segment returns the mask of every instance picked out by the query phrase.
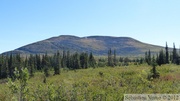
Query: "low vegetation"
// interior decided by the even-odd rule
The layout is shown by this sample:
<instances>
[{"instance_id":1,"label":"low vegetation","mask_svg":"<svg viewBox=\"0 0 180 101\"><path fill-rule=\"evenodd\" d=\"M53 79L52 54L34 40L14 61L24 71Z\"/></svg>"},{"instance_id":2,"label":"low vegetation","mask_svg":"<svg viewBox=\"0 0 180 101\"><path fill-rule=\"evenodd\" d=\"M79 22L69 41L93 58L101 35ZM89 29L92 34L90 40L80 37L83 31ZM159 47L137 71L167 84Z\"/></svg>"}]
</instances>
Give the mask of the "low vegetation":
<instances>
[{"instance_id":1,"label":"low vegetation","mask_svg":"<svg viewBox=\"0 0 180 101\"><path fill-rule=\"evenodd\" d=\"M31 101L35 100L40 101L48 101L46 100L55 101L80 101L84 100L93 101L121 101L123 98L123 94L138 94L161 93L176 94L180 92L180 78L179 76L180 70L179 66L173 65L169 65L157 66L157 70L161 73L160 79L153 79L149 80L147 79L150 74L151 66L143 65L138 66L134 65L128 65L130 66L113 67L95 68L82 69L74 71L75 70L66 70L62 69L60 75L53 76L53 71L50 72L50 76L46 79L46 83L43 82L44 78L44 74L40 72L35 73L33 78L28 79L28 81L22 83L22 80L29 76L25 76L22 78L16 79L13 83L10 79L8 83L1 80L0 91L0 100L5 101L9 101L9 99L13 100L13 99L21 101L19 99L26 101L26 100ZM27 70L21 70L26 74L28 74ZM22 88L24 89L17 89Z\"/></svg>"}]
</instances>

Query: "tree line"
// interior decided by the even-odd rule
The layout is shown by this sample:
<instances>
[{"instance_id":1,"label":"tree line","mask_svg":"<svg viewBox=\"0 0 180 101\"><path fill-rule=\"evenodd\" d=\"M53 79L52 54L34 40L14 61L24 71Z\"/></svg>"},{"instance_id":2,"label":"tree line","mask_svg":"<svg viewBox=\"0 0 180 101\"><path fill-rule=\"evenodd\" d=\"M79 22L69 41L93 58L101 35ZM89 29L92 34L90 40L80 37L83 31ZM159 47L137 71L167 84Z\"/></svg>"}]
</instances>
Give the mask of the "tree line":
<instances>
[{"instance_id":1,"label":"tree line","mask_svg":"<svg viewBox=\"0 0 180 101\"><path fill-rule=\"evenodd\" d=\"M168 64L171 63L175 64L180 65L180 53L178 53L176 48L174 43L173 46L173 50L171 51L169 51L169 47L168 46L166 41L166 45L164 50L162 49L160 50L158 54L154 55L155 54L152 54L150 50L146 52L145 53L145 60L148 65L154 64L152 63L154 62L158 65L160 66L164 64ZM156 61L153 61L153 57L155 60Z\"/></svg>"},{"instance_id":2,"label":"tree line","mask_svg":"<svg viewBox=\"0 0 180 101\"><path fill-rule=\"evenodd\" d=\"M18 71L19 70L23 67L27 68L31 77L33 77L35 72L38 71L44 72L44 74L47 78L50 74L50 71L54 71L54 75L56 75L60 74L60 70L62 69L60 68L73 70L78 69L84 69L92 67L92 68L99 67L103 67L108 66L112 67L119 66L127 66L132 62L137 64L141 64L144 63L144 59L143 58L131 59L127 57L119 57L119 59L116 55L116 50L111 50L111 48L110 48L107 53L107 58L95 58L92 52L90 53L85 52L79 53L70 53L70 51L64 51L60 53L59 51L58 51L52 55L48 55L47 53L42 55L38 54L33 55L31 54L28 56L22 56L19 54L12 54L0 55L0 79L10 77L10 78L14 78L14 71L17 66Z\"/></svg>"},{"instance_id":3,"label":"tree line","mask_svg":"<svg viewBox=\"0 0 180 101\"><path fill-rule=\"evenodd\" d=\"M61 68L76 69L83 69L87 68L92 67L94 68L96 65L96 61L92 53L89 54L85 52L80 53L76 53L78 52L72 54L68 51L63 51L62 53L58 52L52 55L48 55L47 53L43 55L37 55L39 54L27 56L25 58L20 56L20 54L12 55L14 54L6 55L0 55L0 78L8 78L6 77L15 78L14 71L16 67L19 71L22 67L27 67L31 77L32 77L36 71L39 71L44 72L45 76L49 76L49 72L50 70L54 70L54 75L60 74L60 72Z\"/></svg>"},{"instance_id":4,"label":"tree line","mask_svg":"<svg viewBox=\"0 0 180 101\"><path fill-rule=\"evenodd\" d=\"M150 51L145 52L145 57L138 58L134 59L131 59L127 57L119 57L119 59L116 55L116 51L115 49L113 50L110 48L107 53L107 58L103 58L95 59L91 51L91 53L84 52L80 53L74 52L76 53L70 53L70 51L64 51L60 53L59 51L58 51L52 55L48 55L47 53L42 55L38 54L32 55L31 53L29 56L23 57L19 54L15 54L0 55L0 79L10 77L10 78L14 78L14 71L17 66L18 71L19 70L23 67L27 68L30 74L30 77L34 76L34 72L39 71L44 72L44 73L46 77L50 75L49 71L54 71L54 75L56 75L60 74L61 70L61 68L74 70L77 69L85 69L91 67L95 68L96 67L103 67L108 66L112 67L119 66L128 66L131 62L137 65L142 64L146 62L149 65L155 64L159 65L173 63L179 65L180 65L180 54L178 54L178 53L174 43L174 46L172 52L170 52L167 44L166 42L165 52L163 49L159 51L159 53L155 55L149 50Z\"/></svg>"}]
</instances>

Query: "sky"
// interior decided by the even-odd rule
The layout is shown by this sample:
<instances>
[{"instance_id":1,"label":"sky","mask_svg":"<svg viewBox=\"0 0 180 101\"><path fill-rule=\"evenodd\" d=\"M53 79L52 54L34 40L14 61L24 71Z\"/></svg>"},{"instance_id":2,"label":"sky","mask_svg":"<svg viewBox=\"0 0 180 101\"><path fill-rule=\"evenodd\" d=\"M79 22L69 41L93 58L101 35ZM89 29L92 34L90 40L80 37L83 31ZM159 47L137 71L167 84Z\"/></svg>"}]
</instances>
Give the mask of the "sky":
<instances>
[{"instance_id":1,"label":"sky","mask_svg":"<svg viewBox=\"0 0 180 101\"><path fill-rule=\"evenodd\" d=\"M0 0L0 53L8 51L13 50L22 46L39 41L52 37L62 35L73 35L81 37L97 35L102 36L111 36L120 37L122 36L131 37L138 40L142 42L148 43L156 45L165 46L166 41L168 42L168 46L172 47L173 43L175 43L177 48L179 48L180 42L180 0Z\"/></svg>"}]
</instances>

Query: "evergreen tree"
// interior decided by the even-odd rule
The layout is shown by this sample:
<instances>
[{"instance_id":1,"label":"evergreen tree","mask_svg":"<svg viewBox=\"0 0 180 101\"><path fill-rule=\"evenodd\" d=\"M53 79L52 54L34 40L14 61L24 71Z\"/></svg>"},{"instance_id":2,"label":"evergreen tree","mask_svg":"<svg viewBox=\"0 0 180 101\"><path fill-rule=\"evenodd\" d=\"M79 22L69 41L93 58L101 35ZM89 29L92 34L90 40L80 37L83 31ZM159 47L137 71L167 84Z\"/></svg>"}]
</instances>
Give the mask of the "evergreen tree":
<instances>
[{"instance_id":1,"label":"evergreen tree","mask_svg":"<svg viewBox=\"0 0 180 101\"><path fill-rule=\"evenodd\" d=\"M111 47L110 50L108 52L108 66L112 66L113 68L114 64L113 66L112 54Z\"/></svg>"},{"instance_id":2,"label":"evergreen tree","mask_svg":"<svg viewBox=\"0 0 180 101\"><path fill-rule=\"evenodd\" d=\"M166 56L166 64L169 64L169 55L167 41L166 43L166 48L165 46Z\"/></svg>"},{"instance_id":3,"label":"evergreen tree","mask_svg":"<svg viewBox=\"0 0 180 101\"><path fill-rule=\"evenodd\" d=\"M36 55L33 55L33 68L35 72L37 69L37 60Z\"/></svg>"},{"instance_id":4,"label":"evergreen tree","mask_svg":"<svg viewBox=\"0 0 180 101\"><path fill-rule=\"evenodd\" d=\"M35 72L34 67L34 58L32 54L31 53L28 61L28 68L30 75L30 77L33 77L34 75L34 70Z\"/></svg>"},{"instance_id":5,"label":"evergreen tree","mask_svg":"<svg viewBox=\"0 0 180 101\"><path fill-rule=\"evenodd\" d=\"M173 44L173 48L172 59L172 63L177 64L179 64L179 61L177 51L175 45L176 44Z\"/></svg>"},{"instance_id":6,"label":"evergreen tree","mask_svg":"<svg viewBox=\"0 0 180 101\"><path fill-rule=\"evenodd\" d=\"M85 64L84 62L85 65L84 66L87 70L88 66L88 53L86 52L85 51L84 56L85 62L84 60Z\"/></svg>"},{"instance_id":7,"label":"evergreen tree","mask_svg":"<svg viewBox=\"0 0 180 101\"><path fill-rule=\"evenodd\" d=\"M9 59L8 60L8 74L11 79L13 76L13 69L14 71L13 64L13 57L11 52Z\"/></svg>"},{"instance_id":8,"label":"evergreen tree","mask_svg":"<svg viewBox=\"0 0 180 101\"><path fill-rule=\"evenodd\" d=\"M143 64L144 60L145 59L141 57L140 60L139 64Z\"/></svg>"},{"instance_id":9,"label":"evergreen tree","mask_svg":"<svg viewBox=\"0 0 180 101\"><path fill-rule=\"evenodd\" d=\"M145 62L148 63L148 54L146 50L145 55Z\"/></svg>"},{"instance_id":10,"label":"evergreen tree","mask_svg":"<svg viewBox=\"0 0 180 101\"><path fill-rule=\"evenodd\" d=\"M151 51L150 50L147 52L145 52L145 60L148 65L151 65Z\"/></svg>"},{"instance_id":11,"label":"evergreen tree","mask_svg":"<svg viewBox=\"0 0 180 101\"><path fill-rule=\"evenodd\" d=\"M69 67L70 69L71 65L70 57L71 59L70 55L70 51L67 51L67 56L66 65L68 69Z\"/></svg>"},{"instance_id":12,"label":"evergreen tree","mask_svg":"<svg viewBox=\"0 0 180 101\"><path fill-rule=\"evenodd\" d=\"M14 69L16 67L20 70L22 67L22 63L21 65L22 61L20 55L21 54L16 54L14 60L14 64L13 62L14 66Z\"/></svg>"},{"instance_id":13,"label":"evergreen tree","mask_svg":"<svg viewBox=\"0 0 180 101\"><path fill-rule=\"evenodd\" d=\"M123 57L120 57L119 59L119 63L120 61L121 63L124 61Z\"/></svg>"},{"instance_id":14,"label":"evergreen tree","mask_svg":"<svg viewBox=\"0 0 180 101\"><path fill-rule=\"evenodd\" d=\"M8 76L8 56L6 56L2 55L1 58L1 77L0 78L7 78Z\"/></svg>"},{"instance_id":15,"label":"evergreen tree","mask_svg":"<svg viewBox=\"0 0 180 101\"><path fill-rule=\"evenodd\" d=\"M164 53L162 49L159 53L159 58L158 56L159 61L158 59L158 64L159 66L166 63L166 58Z\"/></svg>"},{"instance_id":16,"label":"evergreen tree","mask_svg":"<svg viewBox=\"0 0 180 101\"><path fill-rule=\"evenodd\" d=\"M154 55L153 54L151 65L152 67L156 67L157 65L157 63Z\"/></svg>"},{"instance_id":17,"label":"evergreen tree","mask_svg":"<svg viewBox=\"0 0 180 101\"><path fill-rule=\"evenodd\" d=\"M173 52L171 52L170 55L170 60L172 64L173 62Z\"/></svg>"},{"instance_id":18,"label":"evergreen tree","mask_svg":"<svg viewBox=\"0 0 180 101\"><path fill-rule=\"evenodd\" d=\"M114 61L114 66L117 66L117 62L116 55L116 50L114 50L114 56L113 63Z\"/></svg>"},{"instance_id":19,"label":"evergreen tree","mask_svg":"<svg viewBox=\"0 0 180 101\"><path fill-rule=\"evenodd\" d=\"M80 67L83 68L84 68L84 57L82 52L80 55Z\"/></svg>"},{"instance_id":20,"label":"evergreen tree","mask_svg":"<svg viewBox=\"0 0 180 101\"><path fill-rule=\"evenodd\" d=\"M43 54L42 63L42 68L43 66L45 76L48 77L50 75L49 70L49 59L47 53L44 55Z\"/></svg>"},{"instance_id":21,"label":"evergreen tree","mask_svg":"<svg viewBox=\"0 0 180 101\"><path fill-rule=\"evenodd\" d=\"M27 55L24 61L24 67L28 67L28 58Z\"/></svg>"},{"instance_id":22,"label":"evergreen tree","mask_svg":"<svg viewBox=\"0 0 180 101\"><path fill-rule=\"evenodd\" d=\"M72 60L72 67L71 65L72 69L80 69L80 65L79 54L76 52L77 53L73 54L72 58L71 62Z\"/></svg>"},{"instance_id":23,"label":"evergreen tree","mask_svg":"<svg viewBox=\"0 0 180 101\"><path fill-rule=\"evenodd\" d=\"M152 64L151 63L151 51L149 49L148 56L148 65Z\"/></svg>"},{"instance_id":24,"label":"evergreen tree","mask_svg":"<svg viewBox=\"0 0 180 101\"><path fill-rule=\"evenodd\" d=\"M83 53L80 54L80 62L81 68L87 68L88 66L88 54L83 52Z\"/></svg>"},{"instance_id":25,"label":"evergreen tree","mask_svg":"<svg viewBox=\"0 0 180 101\"><path fill-rule=\"evenodd\" d=\"M96 60L95 60L93 55L92 52L91 52L89 56L89 66L95 68L96 64Z\"/></svg>"},{"instance_id":26,"label":"evergreen tree","mask_svg":"<svg viewBox=\"0 0 180 101\"><path fill-rule=\"evenodd\" d=\"M41 70L42 68L41 63L41 59L40 55L37 55L36 53L36 66L37 70Z\"/></svg>"},{"instance_id":27,"label":"evergreen tree","mask_svg":"<svg viewBox=\"0 0 180 101\"><path fill-rule=\"evenodd\" d=\"M125 57L124 60L124 64L122 65L127 66L128 66L130 61L131 60L127 57Z\"/></svg>"},{"instance_id":28,"label":"evergreen tree","mask_svg":"<svg viewBox=\"0 0 180 101\"><path fill-rule=\"evenodd\" d=\"M151 75L149 75L148 79L155 78L153 79L158 78L159 78L160 75L159 72L157 72L156 68L157 64L155 60L154 54L152 60L151 64L152 68L151 71Z\"/></svg>"},{"instance_id":29,"label":"evergreen tree","mask_svg":"<svg viewBox=\"0 0 180 101\"><path fill-rule=\"evenodd\" d=\"M63 51L63 56L61 60L62 69L63 68L67 67L66 66L66 51Z\"/></svg>"},{"instance_id":30,"label":"evergreen tree","mask_svg":"<svg viewBox=\"0 0 180 101\"><path fill-rule=\"evenodd\" d=\"M160 65L159 62L159 54L157 54L156 57L156 62L159 66Z\"/></svg>"},{"instance_id":31,"label":"evergreen tree","mask_svg":"<svg viewBox=\"0 0 180 101\"><path fill-rule=\"evenodd\" d=\"M54 66L53 64L54 68L54 75L59 74L60 74L60 66L61 68L60 60L61 62L60 57L60 53L58 51L57 54L54 55L54 60L53 58L54 62Z\"/></svg>"}]
</instances>

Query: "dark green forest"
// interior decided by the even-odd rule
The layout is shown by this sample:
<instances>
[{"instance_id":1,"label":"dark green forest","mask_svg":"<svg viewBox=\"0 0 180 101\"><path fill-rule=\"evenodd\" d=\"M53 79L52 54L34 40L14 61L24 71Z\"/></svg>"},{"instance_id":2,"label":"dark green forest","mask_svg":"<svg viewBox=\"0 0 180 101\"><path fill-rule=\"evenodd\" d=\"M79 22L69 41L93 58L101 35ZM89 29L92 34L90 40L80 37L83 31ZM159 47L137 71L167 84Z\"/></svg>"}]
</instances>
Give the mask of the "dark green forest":
<instances>
[{"instance_id":1,"label":"dark green forest","mask_svg":"<svg viewBox=\"0 0 180 101\"><path fill-rule=\"evenodd\" d=\"M11 55L1 55L0 60L0 78L8 78L6 77L14 78L14 71L16 67L19 71L22 67L24 67L28 68L31 78L34 74L34 72L38 71L45 72L43 73L47 76L49 76L49 72L50 70L54 70L54 75L60 74L60 69L62 68L73 69L71 70L79 69L83 69L87 68L92 67L94 68L96 65L96 61L92 53L88 54L89 53L76 53L72 54L68 51L63 51L63 53L62 54L58 52L53 55L43 54L45 55L37 55L39 54L33 55L32 54L29 56L23 57L22 58L20 54L15 55L9 54Z\"/></svg>"}]
</instances>

